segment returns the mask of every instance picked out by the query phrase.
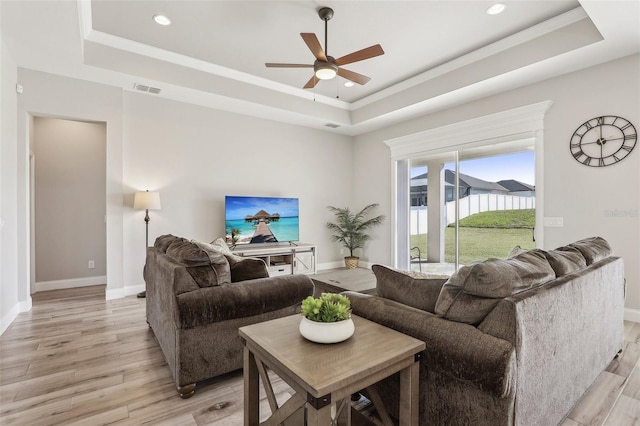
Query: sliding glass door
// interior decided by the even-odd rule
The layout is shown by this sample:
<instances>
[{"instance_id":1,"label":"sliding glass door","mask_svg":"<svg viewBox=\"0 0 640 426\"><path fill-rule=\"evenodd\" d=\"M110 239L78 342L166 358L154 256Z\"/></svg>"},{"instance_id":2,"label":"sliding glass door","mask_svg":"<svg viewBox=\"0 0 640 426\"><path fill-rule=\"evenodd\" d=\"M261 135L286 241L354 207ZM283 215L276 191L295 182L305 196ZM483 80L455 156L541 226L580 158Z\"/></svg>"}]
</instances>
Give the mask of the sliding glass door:
<instances>
[{"instance_id":1,"label":"sliding glass door","mask_svg":"<svg viewBox=\"0 0 640 426\"><path fill-rule=\"evenodd\" d=\"M514 247L535 248L533 233L535 225L535 154L531 142L495 145L449 152L435 156L411 160L409 209L410 237L409 264L411 270L420 270L422 262L449 263L459 266L493 257L506 258Z\"/></svg>"},{"instance_id":2,"label":"sliding glass door","mask_svg":"<svg viewBox=\"0 0 640 426\"><path fill-rule=\"evenodd\" d=\"M398 269L410 269L413 261L436 263L468 263L490 257L507 257L516 245L526 248L544 246L543 227L535 227L535 221L542 221L544 180L542 176L545 114L553 104L550 100L485 115L384 141L390 148L394 182L392 193L394 209L392 210L393 228L392 264Z\"/></svg>"}]
</instances>

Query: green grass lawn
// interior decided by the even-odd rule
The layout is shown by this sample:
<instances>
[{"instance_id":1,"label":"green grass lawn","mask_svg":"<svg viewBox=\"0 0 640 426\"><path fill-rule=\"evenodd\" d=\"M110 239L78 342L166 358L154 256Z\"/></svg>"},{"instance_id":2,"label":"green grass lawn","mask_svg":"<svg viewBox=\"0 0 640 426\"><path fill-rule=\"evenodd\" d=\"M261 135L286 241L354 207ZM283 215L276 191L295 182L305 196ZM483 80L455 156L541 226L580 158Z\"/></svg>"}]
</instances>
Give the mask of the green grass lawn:
<instances>
[{"instance_id":1,"label":"green grass lawn","mask_svg":"<svg viewBox=\"0 0 640 426\"><path fill-rule=\"evenodd\" d=\"M514 246L519 245L525 249L536 248L533 239L533 227L534 221L533 210L512 210L480 213L461 220L459 237L460 245L460 264L467 264L492 257L505 259ZM448 226L445 230L445 261L455 263L455 228ZM427 246L427 234L411 235L411 247L420 247L422 258L426 260ZM417 250L413 250L411 255L417 255ZM469 223L477 225L469 227ZM463 221L468 224L463 225Z\"/></svg>"},{"instance_id":2,"label":"green grass lawn","mask_svg":"<svg viewBox=\"0 0 640 426\"><path fill-rule=\"evenodd\" d=\"M532 229L535 224L535 209L526 209L524 210L512 210L492 211L474 214L460 220L460 227L487 228L527 228Z\"/></svg>"}]
</instances>

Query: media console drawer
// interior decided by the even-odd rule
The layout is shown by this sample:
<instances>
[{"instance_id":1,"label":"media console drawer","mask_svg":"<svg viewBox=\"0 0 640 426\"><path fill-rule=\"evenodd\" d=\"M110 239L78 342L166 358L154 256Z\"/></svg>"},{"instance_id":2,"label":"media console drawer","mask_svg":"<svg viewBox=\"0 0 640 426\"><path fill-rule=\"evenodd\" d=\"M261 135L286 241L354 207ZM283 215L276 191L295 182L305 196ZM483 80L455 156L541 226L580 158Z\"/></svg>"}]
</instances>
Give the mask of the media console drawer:
<instances>
[{"instance_id":1,"label":"media console drawer","mask_svg":"<svg viewBox=\"0 0 640 426\"><path fill-rule=\"evenodd\" d=\"M279 265L269 266L268 269L269 275L270 277L284 275L288 275L292 273L291 271L292 269L290 264L282 264L284 265Z\"/></svg>"}]
</instances>

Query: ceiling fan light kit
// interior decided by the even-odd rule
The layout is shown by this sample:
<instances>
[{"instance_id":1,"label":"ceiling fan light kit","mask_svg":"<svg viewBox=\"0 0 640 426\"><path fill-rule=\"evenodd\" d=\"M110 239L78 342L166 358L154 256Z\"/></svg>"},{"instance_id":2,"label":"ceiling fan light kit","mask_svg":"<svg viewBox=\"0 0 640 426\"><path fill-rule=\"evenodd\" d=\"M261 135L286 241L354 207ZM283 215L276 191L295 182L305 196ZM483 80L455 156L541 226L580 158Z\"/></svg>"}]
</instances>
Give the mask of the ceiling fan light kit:
<instances>
[{"instance_id":1,"label":"ceiling fan light kit","mask_svg":"<svg viewBox=\"0 0 640 426\"><path fill-rule=\"evenodd\" d=\"M301 36L316 59L313 65L307 64L265 63L265 67L282 68L313 68L314 74L311 78L304 86L304 88L314 88L319 80L328 80L332 79L338 75L350 81L363 85L370 81L370 77L342 68L340 66L368 59L384 54L382 47L378 44L352 53L336 59L327 55L328 21L334 16L334 10L328 7L323 7L318 10L318 15L325 23L325 45L323 49L317 37L314 33L300 33Z\"/></svg>"},{"instance_id":2,"label":"ceiling fan light kit","mask_svg":"<svg viewBox=\"0 0 640 426\"><path fill-rule=\"evenodd\" d=\"M315 76L319 79L324 80L329 80L334 78L337 74L338 66L332 63L328 62L321 62L317 61L314 65Z\"/></svg>"}]
</instances>

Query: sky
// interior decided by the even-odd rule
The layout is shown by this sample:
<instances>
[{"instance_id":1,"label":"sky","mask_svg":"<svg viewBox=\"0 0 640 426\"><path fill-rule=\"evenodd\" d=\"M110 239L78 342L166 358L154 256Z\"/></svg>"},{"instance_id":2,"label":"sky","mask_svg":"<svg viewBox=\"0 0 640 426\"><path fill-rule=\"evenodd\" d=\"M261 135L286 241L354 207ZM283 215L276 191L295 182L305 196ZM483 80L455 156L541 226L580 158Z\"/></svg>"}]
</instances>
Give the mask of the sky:
<instances>
[{"instance_id":1,"label":"sky","mask_svg":"<svg viewBox=\"0 0 640 426\"><path fill-rule=\"evenodd\" d=\"M535 186L535 163L534 158L535 154L532 150L527 152L470 160L460 161L460 172L489 182L495 182L512 179ZM411 177L427 172L426 167L419 167L411 170ZM455 170L455 163L447 163L444 168Z\"/></svg>"}]
</instances>

